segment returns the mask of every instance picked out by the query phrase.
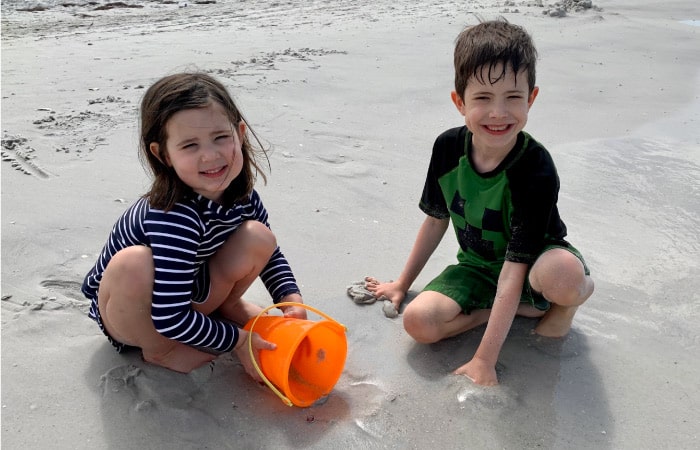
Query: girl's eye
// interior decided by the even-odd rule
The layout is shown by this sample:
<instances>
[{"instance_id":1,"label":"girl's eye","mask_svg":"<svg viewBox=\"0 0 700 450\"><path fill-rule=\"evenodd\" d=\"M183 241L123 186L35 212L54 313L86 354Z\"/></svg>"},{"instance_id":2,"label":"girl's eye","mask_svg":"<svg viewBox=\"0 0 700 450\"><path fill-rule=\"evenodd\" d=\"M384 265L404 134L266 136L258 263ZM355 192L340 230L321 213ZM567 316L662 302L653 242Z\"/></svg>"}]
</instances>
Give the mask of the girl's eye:
<instances>
[{"instance_id":1,"label":"girl's eye","mask_svg":"<svg viewBox=\"0 0 700 450\"><path fill-rule=\"evenodd\" d=\"M230 135L219 135L221 136L217 136L216 139L219 140L223 139L227 139L231 137Z\"/></svg>"}]
</instances>

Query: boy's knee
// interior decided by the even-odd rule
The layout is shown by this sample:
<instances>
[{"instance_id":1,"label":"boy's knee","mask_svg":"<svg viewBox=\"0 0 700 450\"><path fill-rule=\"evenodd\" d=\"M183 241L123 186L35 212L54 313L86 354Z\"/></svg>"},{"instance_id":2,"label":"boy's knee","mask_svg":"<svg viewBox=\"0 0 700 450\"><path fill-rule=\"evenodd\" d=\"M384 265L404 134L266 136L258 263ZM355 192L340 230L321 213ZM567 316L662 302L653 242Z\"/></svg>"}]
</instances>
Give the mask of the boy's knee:
<instances>
[{"instance_id":1,"label":"boy's knee","mask_svg":"<svg viewBox=\"0 0 700 450\"><path fill-rule=\"evenodd\" d=\"M403 314L403 326L407 333L415 340L420 343L427 344L434 343L440 340L441 337L429 319L422 311L416 308L410 308L410 303Z\"/></svg>"}]
</instances>

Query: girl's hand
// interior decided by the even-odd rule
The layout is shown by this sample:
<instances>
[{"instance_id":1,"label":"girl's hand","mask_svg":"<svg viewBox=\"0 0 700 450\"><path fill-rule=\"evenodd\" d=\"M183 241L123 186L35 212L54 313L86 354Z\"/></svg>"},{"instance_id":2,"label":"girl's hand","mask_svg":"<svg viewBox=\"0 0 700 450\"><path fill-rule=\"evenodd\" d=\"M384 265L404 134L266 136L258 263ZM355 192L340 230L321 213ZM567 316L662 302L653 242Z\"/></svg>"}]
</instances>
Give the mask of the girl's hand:
<instances>
[{"instance_id":1,"label":"girl's hand","mask_svg":"<svg viewBox=\"0 0 700 450\"><path fill-rule=\"evenodd\" d=\"M262 378L256 369L251 359L248 344L248 339L249 333L241 328L239 331L239 339L234 350L234 352L243 365L246 372L257 382L263 382ZM276 344L266 341L255 332L252 335L252 342L253 354L256 358L256 362L260 367L259 354L260 350L267 351L271 351L276 349Z\"/></svg>"},{"instance_id":2,"label":"girl's hand","mask_svg":"<svg viewBox=\"0 0 700 450\"><path fill-rule=\"evenodd\" d=\"M284 317L302 319L307 320L307 311L303 307L297 306L284 306L286 307L281 307ZM280 302L288 302L303 303L303 300L300 294L290 294L282 298Z\"/></svg>"}]
</instances>

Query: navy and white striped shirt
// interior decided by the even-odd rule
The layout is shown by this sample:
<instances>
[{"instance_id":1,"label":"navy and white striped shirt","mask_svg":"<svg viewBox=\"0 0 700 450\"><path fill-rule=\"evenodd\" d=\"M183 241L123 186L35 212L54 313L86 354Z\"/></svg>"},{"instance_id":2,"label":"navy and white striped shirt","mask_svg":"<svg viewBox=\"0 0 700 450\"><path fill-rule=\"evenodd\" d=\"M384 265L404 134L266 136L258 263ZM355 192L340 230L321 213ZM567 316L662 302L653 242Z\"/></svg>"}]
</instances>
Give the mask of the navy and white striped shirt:
<instances>
[{"instance_id":1,"label":"navy and white striped shirt","mask_svg":"<svg viewBox=\"0 0 700 450\"><path fill-rule=\"evenodd\" d=\"M210 348L219 351L230 351L238 340L238 329L229 323L213 319L191 308L191 301L205 301L209 286L199 286L198 279L204 264L225 242L228 237L246 220L256 220L269 227L267 213L257 192L253 190L246 203L235 203L231 208L226 208L200 195L177 203L169 212L151 208L148 199L141 198L128 208L116 222L104 247L93 269L87 274L82 287L83 294L92 301L90 316L95 319L97 307L97 293L104 271L113 255L128 246L141 245L150 247L153 254L155 273L151 315L156 330L164 336L186 344ZM259 276L276 304L286 295L300 292L290 266L278 246Z\"/></svg>"}]
</instances>

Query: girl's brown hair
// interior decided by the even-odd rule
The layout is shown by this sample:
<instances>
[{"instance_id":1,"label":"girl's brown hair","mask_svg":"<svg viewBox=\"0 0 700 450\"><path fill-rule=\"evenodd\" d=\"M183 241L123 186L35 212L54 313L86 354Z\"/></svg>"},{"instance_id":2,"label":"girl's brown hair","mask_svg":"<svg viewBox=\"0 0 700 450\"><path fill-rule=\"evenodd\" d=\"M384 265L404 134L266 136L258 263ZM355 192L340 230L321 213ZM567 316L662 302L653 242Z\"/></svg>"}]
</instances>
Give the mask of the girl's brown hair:
<instances>
[{"instance_id":1,"label":"girl's brown hair","mask_svg":"<svg viewBox=\"0 0 700 450\"><path fill-rule=\"evenodd\" d=\"M267 156L260 141L238 109L225 87L218 81L209 75L201 72L173 74L160 79L147 90L141 103L140 156L142 162L152 174L153 180L150 189L144 196L148 198L152 207L169 211L175 203L194 194L193 190L179 179L173 168L164 163L167 137L166 126L169 119L176 113L183 110L206 107L217 101L223 107L236 133L235 125L243 121L246 125L246 132L244 136L239 136L243 158L243 167L240 173L224 191L222 202L223 206L231 206L234 202L245 199L252 191L255 181L256 175L260 174L266 183L266 178L257 159L262 155L267 160ZM158 143L160 155L156 156L150 150L150 143ZM252 145L248 133L257 141L257 148Z\"/></svg>"}]
</instances>

